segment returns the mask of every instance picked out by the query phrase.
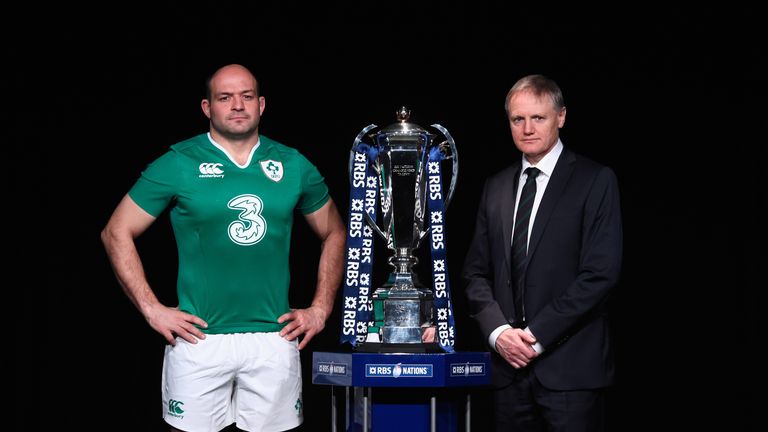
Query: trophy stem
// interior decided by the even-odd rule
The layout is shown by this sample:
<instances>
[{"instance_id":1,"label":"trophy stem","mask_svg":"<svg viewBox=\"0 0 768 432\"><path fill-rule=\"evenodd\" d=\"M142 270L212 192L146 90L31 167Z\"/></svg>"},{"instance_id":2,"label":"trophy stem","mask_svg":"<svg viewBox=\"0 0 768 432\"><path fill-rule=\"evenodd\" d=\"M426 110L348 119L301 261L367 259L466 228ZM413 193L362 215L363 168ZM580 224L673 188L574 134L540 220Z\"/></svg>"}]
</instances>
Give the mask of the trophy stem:
<instances>
[{"instance_id":1,"label":"trophy stem","mask_svg":"<svg viewBox=\"0 0 768 432\"><path fill-rule=\"evenodd\" d=\"M411 250L408 248L396 248L395 255L389 258L389 263L394 269L395 274L411 275L413 266L418 263L418 259L411 254Z\"/></svg>"}]
</instances>

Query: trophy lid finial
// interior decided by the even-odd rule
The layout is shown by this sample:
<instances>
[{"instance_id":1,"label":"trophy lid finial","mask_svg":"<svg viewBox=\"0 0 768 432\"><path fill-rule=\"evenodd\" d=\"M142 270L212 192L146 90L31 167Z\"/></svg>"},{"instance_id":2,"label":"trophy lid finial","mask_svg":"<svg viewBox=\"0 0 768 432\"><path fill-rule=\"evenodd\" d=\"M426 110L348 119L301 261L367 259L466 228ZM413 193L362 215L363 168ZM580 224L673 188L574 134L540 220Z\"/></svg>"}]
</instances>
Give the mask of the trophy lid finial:
<instances>
[{"instance_id":1,"label":"trophy lid finial","mask_svg":"<svg viewBox=\"0 0 768 432\"><path fill-rule=\"evenodd\" d=\"M428 132L419 125L410 122L411 110L405 106L402 106L396 110L396 116L398 121L388 126L374 132L374 134L399 135L399 136L416 135Z\"/></svg>"},{"instance_id":2,"label":"trophy lid finial","mask_svg":"<svg viewBox=\"0 0 768 432\"><path fill-rule=\"evenodd\" d=\"M408 107L403 106L402 105L396 113L397 119L397 120L401 122L406 122L409 120L410 116L410 110L406 108Z\"/></svg>"}]
</instances>

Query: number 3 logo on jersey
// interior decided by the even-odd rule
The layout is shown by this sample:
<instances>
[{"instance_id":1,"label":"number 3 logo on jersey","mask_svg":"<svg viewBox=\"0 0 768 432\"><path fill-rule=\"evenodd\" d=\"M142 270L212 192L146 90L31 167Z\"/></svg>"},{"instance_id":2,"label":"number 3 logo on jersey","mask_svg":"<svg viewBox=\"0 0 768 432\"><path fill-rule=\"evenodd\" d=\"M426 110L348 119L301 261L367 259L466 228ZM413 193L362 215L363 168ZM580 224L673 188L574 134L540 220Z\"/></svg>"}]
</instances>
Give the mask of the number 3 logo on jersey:
<instances>
[{"instance_id":1,"label":"number 3 logo on jersey","mask_svg":"<svg viewBox=\"0 0 768 432\"><path fill-rule=\"evenodd\" d=\"M261 241L265 236L267 229L267 225L266 221L262 216L263 202L258 196L249 194L243 194L232 199L227 203L230 209L241 211L237 220L230 223L228 229L228 233L231 240L239 245L247 246L255 244Z\"/></svg>"}]
</instances>

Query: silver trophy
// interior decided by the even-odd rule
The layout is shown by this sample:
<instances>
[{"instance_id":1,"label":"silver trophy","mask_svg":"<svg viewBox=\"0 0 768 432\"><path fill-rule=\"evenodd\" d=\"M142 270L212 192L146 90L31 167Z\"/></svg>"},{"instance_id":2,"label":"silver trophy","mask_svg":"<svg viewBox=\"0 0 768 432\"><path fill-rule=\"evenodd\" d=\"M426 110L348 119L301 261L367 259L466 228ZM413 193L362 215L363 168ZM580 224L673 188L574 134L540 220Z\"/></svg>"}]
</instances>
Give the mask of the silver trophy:
<instances>
[{"instance_id":1,"label":"silver trophy","mask_svg":"<svg viewBox=\"0 0 768 432\"><path fill-rule=\"evenodd\" d=\"M433 314L434 295L431 289L420 284L413 268L419 260L412 254L429 232L429 226L425 222L427 198L427 157L435 145L444 155L444 161L451 161L450 180L444 202L447 207L454 192L458 170L458 155L454 140L445 128L435 123L429 129L410 122L410 111L404 106L396 112L397 123L381 128L372 124L362 130L355 140L350 157L350 177L352 173L352 159L359 144L363 143L376 147L378 151L376 159L370 162L379 180L379 203L377 222L365 213L366 222L386 242L388 249L394 253L388 260L393 269L384 285L375 289L372 295L374 326L369 326L365 343L358 346L358 350L368 352L437 352L442 351L435 338L435 322Z\"/></svg>"}]
</instances>

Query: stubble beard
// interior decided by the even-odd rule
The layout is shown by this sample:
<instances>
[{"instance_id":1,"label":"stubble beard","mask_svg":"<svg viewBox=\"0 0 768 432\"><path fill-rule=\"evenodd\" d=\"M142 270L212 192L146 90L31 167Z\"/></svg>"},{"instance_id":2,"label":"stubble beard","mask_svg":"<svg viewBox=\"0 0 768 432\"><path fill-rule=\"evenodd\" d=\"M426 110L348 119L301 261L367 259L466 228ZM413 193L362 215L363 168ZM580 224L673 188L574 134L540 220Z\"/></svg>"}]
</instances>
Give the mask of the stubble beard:
<instances>
[{"instance_id":1,"label":"stubble beard","mask_svg":"<svg viewBox=\"0 0 768 432\"><path fill-rule=\"evenodd\" d=\"M255 122L248 127L247 129L243 130L237 130L230 128L225 125L221 125L216 122L211 122L211 127L220 135L224 137L229 140L236 141L246 140L251 137L258 132L258 122Z\"/></svg>"}]
</instances>

